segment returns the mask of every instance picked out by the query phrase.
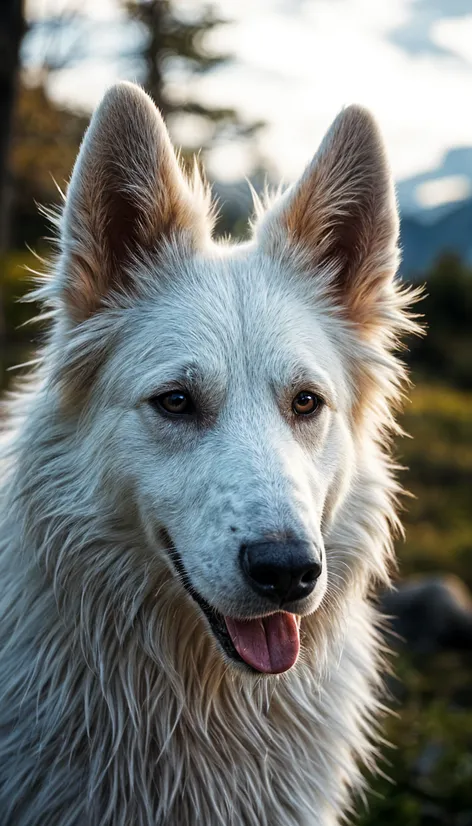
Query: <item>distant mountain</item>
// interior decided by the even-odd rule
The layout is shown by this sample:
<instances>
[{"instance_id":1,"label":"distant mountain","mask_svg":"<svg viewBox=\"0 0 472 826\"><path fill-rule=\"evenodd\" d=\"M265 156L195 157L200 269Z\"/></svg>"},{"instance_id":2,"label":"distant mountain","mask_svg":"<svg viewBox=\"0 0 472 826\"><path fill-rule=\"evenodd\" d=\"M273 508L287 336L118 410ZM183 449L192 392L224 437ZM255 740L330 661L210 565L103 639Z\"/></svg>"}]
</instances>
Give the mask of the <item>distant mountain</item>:
<instances>
[{"instance_id":1,"label":"distant mountain","mask_svg":"<svg viewBox=\"0 0 472 826\"><path fill-rule=\"evenodd\" d=\"M397 189L401 215L401 242L403 250L402 272L406 275L412 275L426 271L443 251L454 251L466 261L472 264L472 171L472 147L464 146L449 150L434 169L424 172L405 180L398 182ZM454 178L459 179L465 186L465 200L460 200L443 202L426 209L417 195L424 184L447 182Z\"/></svg>"},{"instance_id":2,"label":"distant mountain","mask_svg":"<svg viewBox=\"0 0 472 826\"><path fill-rule=\"evenodd\" d=\"M448 151L436 168L399 182L397 186L401 217L402 272L406 277L424 274L442 252L452 251L472 265L472 196L462 200L441 203L429 208L424 208L417 196L417 189L423 184L460 175L469 185L472 193L472 147L460 147ZM252 212L252 195L247 181L237 181L232 184L214 180L212 188L220 206L218 229L221 234L235 234L240 236L245 234L247 218ZM251 183L256 191L260 192L264 187L265 174L262 170L254 175Z\"/></svg>"},{"instance_id":3,"label":"distant mountain","mask_svg":"<svg viewBox=\"0 0 472 826\"><path fill-rule=\"evenodd\" d=\"M403 215L401 221L402 273L407 276L423 273L429 269L436 258L444 251L454 251L465 261L472 264L472 198L452 207L446 213L431 222L422 220L422 215L414 216Z\"/></svg>"},{"instance_id":4,"label":"distant mountain","mask_svg":"<svg viewBox=\"0 0 472 826\"><path fill-rule=\"evenodd\" d=\"M421 216L421 220L425 223L435 221L437 217L451 211L461 200L441 203L437 206L427 208L419 196L422 185L445 182L455 179L460 181L464 187L465 191L463 198L472 197L472 146L455 147L446 152L436 167L419 173L409 178L397 181L397 193L401 211L409 216Z\"/></svg>"}]
</instances>

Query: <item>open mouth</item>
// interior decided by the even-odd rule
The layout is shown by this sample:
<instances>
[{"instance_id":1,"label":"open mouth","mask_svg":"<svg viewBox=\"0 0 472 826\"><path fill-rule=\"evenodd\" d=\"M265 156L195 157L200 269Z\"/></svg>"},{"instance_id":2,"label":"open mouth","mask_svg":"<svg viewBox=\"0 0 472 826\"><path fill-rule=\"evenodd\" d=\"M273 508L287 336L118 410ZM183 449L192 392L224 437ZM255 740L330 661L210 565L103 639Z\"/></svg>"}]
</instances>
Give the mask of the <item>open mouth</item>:
<instances>
[{"instance_id":1,"label":"open mouth","mask_svg":"<svg viewBox=\"0 0 472 826\"><path fill-rule=\"evenodd\" d=\"M283 611L277 611L266 616L257 618L242 619L226 616L216 611L193 587L179 555L172 543L167 543L167 547L172 547L172 560L186 591L199 606L205 616L216 639L227 657L246 666L256 673L279 674L289 670L297 661L300 648L300 618L295 614Z\"/></svg>"}]
</instances>

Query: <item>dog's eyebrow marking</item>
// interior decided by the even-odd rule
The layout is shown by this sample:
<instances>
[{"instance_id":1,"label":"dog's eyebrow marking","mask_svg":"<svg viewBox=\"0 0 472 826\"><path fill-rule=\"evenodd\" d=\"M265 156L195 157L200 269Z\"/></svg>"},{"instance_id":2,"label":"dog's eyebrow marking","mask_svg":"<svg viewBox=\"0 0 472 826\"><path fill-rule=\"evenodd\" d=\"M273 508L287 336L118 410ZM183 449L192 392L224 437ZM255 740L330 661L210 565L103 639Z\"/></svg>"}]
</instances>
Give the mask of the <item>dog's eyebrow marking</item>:
<instances>
[{"instance_id":1,"label":"dog's eyebrow marking","mask_svg":"<svg viewBox=\"0 0 472 826\"><path fill-rule=\"evenodd\" d=\"M154 370L148 372L143 376L133 392L133 397L136 404L140 403L156 392L165 392L179 387L195 394L196 399L203 398L211 399L212 403L216 405L222 403L225 393L225 383L220 373L216 370L214 365L209 365L205 369L195 362L169 362L160 365Z\"/></svg>"},{"instance_id":2,"label":"dog's eyebrow marking","mask_svg":"<svg viewBox=\"0 0 472 826\"><path fill-rule=\"evenodd\" d=\"M310 389L318 392L328 406L335 412L338 406L338 400L336 391L332 381L326 372L318 366L298 365L293 371L286 386L290 386L293 392L299 391L303 389Z\"/></svg>"}]
</instances>

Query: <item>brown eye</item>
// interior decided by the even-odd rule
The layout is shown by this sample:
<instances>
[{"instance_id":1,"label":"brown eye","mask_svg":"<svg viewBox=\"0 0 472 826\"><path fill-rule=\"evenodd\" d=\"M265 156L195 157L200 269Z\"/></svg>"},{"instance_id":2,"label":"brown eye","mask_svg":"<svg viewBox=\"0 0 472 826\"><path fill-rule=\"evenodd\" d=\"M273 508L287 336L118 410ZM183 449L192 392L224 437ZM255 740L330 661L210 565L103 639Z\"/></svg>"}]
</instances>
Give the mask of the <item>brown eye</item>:
<instances>
[{"instance_id":1,"label":"brown eye","mask_svg":"<svg viewBox=\"0 0 472 826\"><path fill-rule=\"evenodd\" d=\"M195 412L195 408L190 395L182 391L176 391L178 390L151 397L150 402L154 408L161 412L176 416L185 414L188 415Z\"/></svg>"},{"instance_id":2,"label":"brown eye","mask_svg":"<svg viewBox=\"0 0 472 826\"><path fill-rule=\"evenodd\" d=\"M320 397L309 391L302 391L293 399L292 406L293 412L297 415L310 415L316 412L321 407L323 403Z\"/></svg>"}]
</instances>

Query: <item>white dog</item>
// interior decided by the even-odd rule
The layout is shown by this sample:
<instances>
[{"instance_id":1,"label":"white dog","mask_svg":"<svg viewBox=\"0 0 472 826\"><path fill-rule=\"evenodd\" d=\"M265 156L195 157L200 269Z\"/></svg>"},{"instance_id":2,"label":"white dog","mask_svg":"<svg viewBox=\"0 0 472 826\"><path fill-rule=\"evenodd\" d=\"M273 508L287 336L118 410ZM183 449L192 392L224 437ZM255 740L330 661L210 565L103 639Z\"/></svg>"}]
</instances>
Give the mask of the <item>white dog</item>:
<instances>
[{"instance_id":1,"label":"white dog","mask_svg":"<svg viewBox=\"0 0 472 826\"><path fill-rule=\"evenodd\" d=\"M373 764L379 668L375 614L366 597L375 582L388 580L397 489L387 449L406 374L394 354L400 334L415 327L405 308L410 299L396 281L398 223L392 181L377 128L368 112L353 106L342 111L300 181L266 210L258 203L251 242L236 246L211 241L212 215L206 187L183 177L158 110L140 88L123 82L109 91L95 114L79 154L60 221L60 253L54 273L41 290L54 322L34 383L14 400L2 482L0 669L0 821L3 826L322 826L338 823L361 779L359 763Z\"/></svg>"}]
</instances>

